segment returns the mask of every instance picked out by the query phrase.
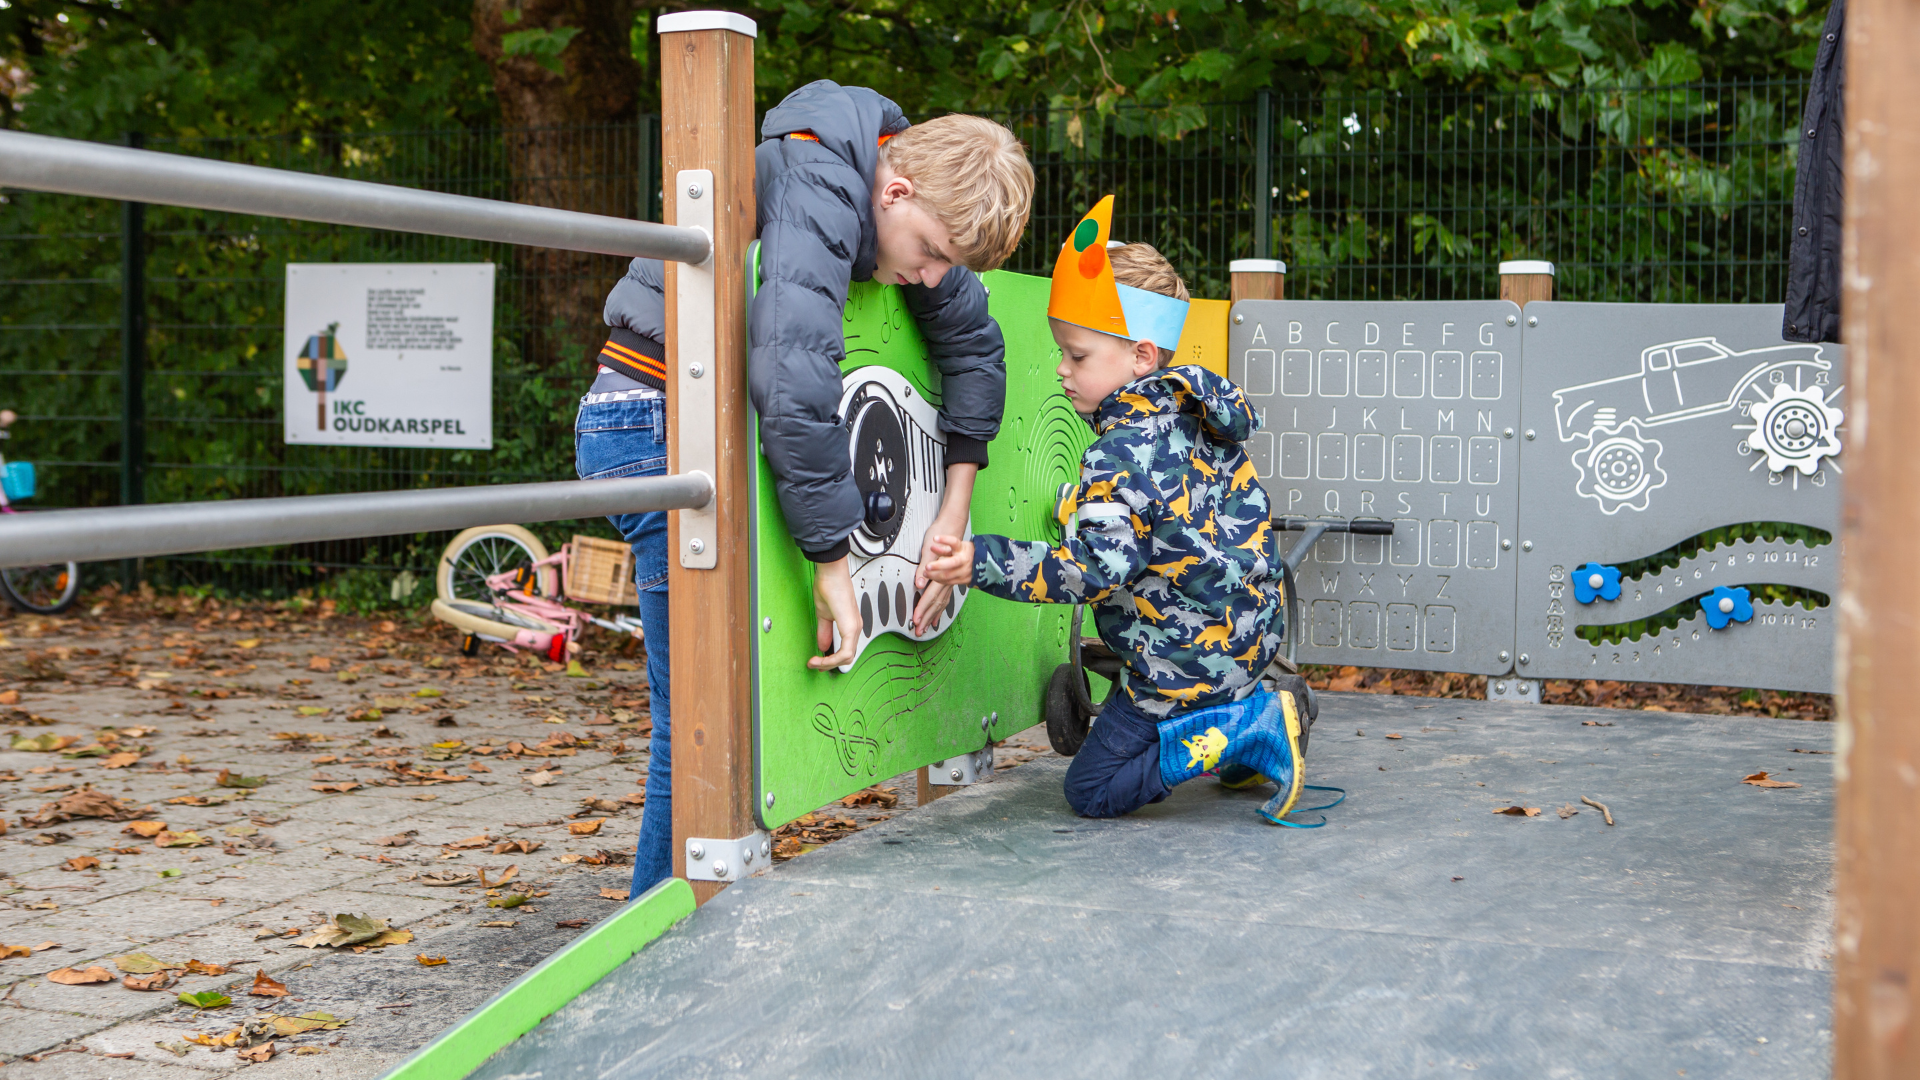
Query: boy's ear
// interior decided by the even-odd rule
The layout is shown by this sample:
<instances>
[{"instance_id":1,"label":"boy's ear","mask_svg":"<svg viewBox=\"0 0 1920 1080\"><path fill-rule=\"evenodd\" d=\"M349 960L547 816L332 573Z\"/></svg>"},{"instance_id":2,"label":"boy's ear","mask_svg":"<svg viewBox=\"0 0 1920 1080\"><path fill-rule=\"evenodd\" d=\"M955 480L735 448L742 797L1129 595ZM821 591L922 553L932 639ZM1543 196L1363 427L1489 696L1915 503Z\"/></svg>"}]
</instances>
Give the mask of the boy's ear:
<instances>
[{"instance_id":1,"label":"boy's ear","mask_svg":"<svg viewBox=\"0 0 1920 1080\"><path fill-rule=\"evenodd\" d=\"M914 186L911 179L903 176L893 175L884 182L877 193L877 201L882 207L889 206L897 200L911 198L914 193Z\"/></svg>"},{"instance_id":2,"label":"boy's ear","mask_svg":"<svg viewBox=\"0 0 1920 1080\"><path fill-rule=\"evenodd\" d=\"M1151 374L1159 368L1159 350L1156 344L1149 340L1132 341L1132 372L1137 379Z\"/></svg>"}]
</instances>

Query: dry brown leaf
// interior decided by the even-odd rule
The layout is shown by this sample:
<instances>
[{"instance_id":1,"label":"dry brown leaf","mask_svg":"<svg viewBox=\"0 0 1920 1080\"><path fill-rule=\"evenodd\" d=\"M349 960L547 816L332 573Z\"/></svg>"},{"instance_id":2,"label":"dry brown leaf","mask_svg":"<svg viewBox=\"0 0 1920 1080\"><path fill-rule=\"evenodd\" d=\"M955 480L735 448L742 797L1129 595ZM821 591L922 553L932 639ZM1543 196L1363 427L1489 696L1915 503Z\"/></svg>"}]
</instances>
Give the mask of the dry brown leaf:
<instances>
[{"instance_id":1,"label":"dry brown leaf","mask_svg":"<svg viewBox=\"0 0 1920 1080\"><path fill-rule=\"evenodd\" d=\"M598 891L601 898L618 901L626 901L629 897L629 889L603 887Z\"/></svg>"},{"instance_id":2,"label":"dry brown leaf","mask_svg":"<svg viewBox=\"0 0 1920 1080\"><path fill-rule=\"evenodd\" d=\"M289 993L286 985L271 978L263 971L256 971L254 982L246 993L256 996L277 997L285 997Z\"/></svg>"},{"instance_id":3,"label":"dry brown leaf","mask_svg":"<svg viewBox=\"0 0 1920 1080\"><path fill-rule=\"evenodd\" d=\"M543 841L522 839L502 841L493 847L493 854L504 854L514 852L525 854L531 854L537 850L543 845Z\"/></svg>"},{"instance_id":4,"label":"dry brown leaf","mask_svg":"<svg viewBox=\"0 0 1920 1080\"><path fill-rule=\"evenodd\" d=\"M101 762L102 767L108 769L118 769L128 767L138 762L142 755L136 751L119 751L105 757Z\"/></svg>"},{"instance_id":5,"label":"dry brown leaf","mask_svg":"<svg viewBox=\"0 0 1920 1080\"><path fill-rule=\"evenodd\" d=\"M542 770L527 776L527 782L534 786L548 786L555 782L557 773L546 770Z\"/></svg>"},{"instance_id":6,"label":"dry brown leaf","mask_svg":"<svg viewBox=\"0 0 1920 1080\"><path fill-rule=\"evenodd\" d=\"M81 818L97 818L120 821L136 818L151 812L152 807L140 807L132 802L118 799L90 787L83 787L41 807L37 814L22 816L21 825L27 828L40 828Z\"/></svg>"},{"instance_id":7,"label":"dry brown leaf","mask_svg":"<svg viewBox=\"0 0 1920 1080\"><path fill-rule=\"evenodd\" d=\"M236 1050L236 1057L252 1062L259 1063L267 1061L275 1055L275 1045L272 1041L249 1048Z\"/></svg>"},{"instance_id":8,"label":"dry brown leaf","mask_svg":"<svg viewBox=\"0 0 1920 1080\"><path fill-rule=\"evenodd\" d=\"M607 819L597 818L569 823L568 830L571 835L578 836L586 836L596 834Z\"/></svg>"},{"instance_id":9,"label":"dry brown leaf","mask_svg":"<svg viewBox=\"0 0 1920 1080\"><path fill-rule=\"evenodd\" d=\"M1492 811L1494 814L1514 816L1535 817L1539 816L1541 812L1538 807L1527 807L1516 805L1501 808L1497 808Z\"/></svg>"},{"instance_id":10,"label":"dry brown leaf","mask_svg":"<svg viewBox=\"0 0 1920 1080\"><path fill-rule=\"evenodd\" d=\"M127 989L139 991L156 991L164 989L173 983L172 974L165 969L148 974L142 975L129 974L123 977L120 982Z\"/></svg>"},{"instance_id":11,"label":"dry brown leaf","mask_svg":"<svg viewBox=\"0 0 1920 1080\"><path fill-rule=\"evenodd\" d=\"M334 783L317 783L309 785L311 789L318 792L333 793L347 793L363 786L357 781L348 780Z\"/></svg>"},{"instance_id":12,"label":"dry brown leaf","mask_svg":"<svg viewBox=\"0 0 1920 1080\"><path fill-rule=\"evenodd\" d=\"M477 924L479 927L494 928L511 928L517 926L517 920L495 920L491 921L484 921Z\"/></svg>"},{"instance_id":13,"label":"dry brown leaf","mask_svg":"<svg viewBox=\"0 0 1920 1080\"><path fill-rule=\"evenodd\" d=\"M175 833L163 830L154 837L155 846L165 848L209 846L214 842L210 839L201 837L194 831Z\"/></svg>"},{"instance_id":14,"label":"dry brown leaf","mask_svg":"<svg viewBox=\"0 0 1920 1080\"><path fill-rule=\"evenodd\" d=\"M505 884L517 876L518 868L517 864L513 864L496 880L491 881L487 880L486 868L482 868L478 871L479 877L479 884L484 888L497 888Z\"/></svg>"},{"instance_id":15,"label":"dry brown leaf","mask_svg":"<svg viewBox=\"0 0 1920 1080\"><path fill-rule=\"evenodd\" d=\"M431 957L425 954L418 954L416 957L417 962L423 966L440 966L449 963L448 958L444 956L438 957Z\"/></svg>"},{"instance_id":16,"label":"dry brown leaf","mask_svg":"<svg viewBox=\"0 0 1920 1080\"><path fill-rule=\"evenodd\" d=\"M445 850L463 850L474 849L487 846L491 842L486 835L478 835L473 837L447 843L442 845Z\"/></svg>"},{"instance_id":17,"label":"dry brown leaf","mask_svg":"<svg viewBox=\"0 0 1920 1080\"><path fill-rule=\"evenodd\" d=\"M619 796L617 801L628 805L643 806L647 798L643 791ZM890 807L896 804L898 795L894 795L894 801L887 802L881 805ZM858 795L848 797L853 799Z\"/></svg>"},{"instance_id":18,"label":"dry brown leaf","mask_svg":"<svg viewBox=\"0 0 1920 1080\"><path fill-rule=\"evenodd\" d=\"M164 821L134 821L127 824L122 831L146 838L152 838L168 828Z\"/></svg>"},{"instance_id":19,"label":"dry brown leaf","mask_svg":"<svg viewBox=\"0 0 1920 1080\"><path fill-rule=\"evenodd\" d=\"M1771 779L1769 773L1765 771L1761 771L1743 778L1741 783L1763 788L1797 788L1803 786L1798 783Z\"/></svg>"},{"instance_id":20,"label":"dry brown leaf","mask_svg":"<svg viewBox=\"0 0 1920 1080\"><path fill-rule=\"evenodd\" d=\"M74 985L110 982L114 980L114 976L107 968L95 965L83 970L67 967L48 972L45 977L50 981L61 984Z\"/></svg>"},{"instance_id":21,"label":"dry brown leaf","mask_svg":"<svg viewBox=\"0 0 1920 1080\"><path fill-rule=\"evenodd\" d=\"M195 959L191 959L186 963L185 968L189 973L210 976L221 976L227 974L229 969L224 965L206 963Z\"/></svg>"},{"instance_id":22,"label":"dry brown leaf","mask_svg":"<svg viewBox=\"0 0 1920 1080\"><path fill-rule=\"evenodd\" d=\"M101 865L100 861L97 857L86 855L72 857L62 865L61 869L65 871L79 871L96 868Z\"/></svg>"},{"instance_id":23,"label":"dry brown leaf","mask_svg":"<svg viewBox=\"0 0 1920 1080\"><path fill-rule=\"evenodd\" d=\"M379 846L400 847L410 845L413 841L413 837L417 834L417 830L410 830L404 833L379 838L373 842Z\"/></svg>"},{"instance_id":24,"label":"dry brown leaf","mask_svg":"<svg viewBox=\"0 0 1920 1080\"><path fill-rule=\"evenodd\" d=\"M1566 804L1559 808L1557 812L1558 816L1562 819L1567 819L1579 813L1579 810L1575 808L1572 804Z\"/></svg>"},{"instance_id":25,"label":"dry brown leaf","mask_svg":"<svg viewBox=\"0 0 1920 1080\"><path fill-rule=\"evenodd\" d=\"M27 946L11 946L0 943L0 960L16 957L31 957L34 950Z\"/></svg>"},{"instance_id":26,"label":"dry brown leaf","mask_svg":"<svg viewBox=\"0 0 1920 1080\"><path fill-rule=\"evenodd\" d=\"M307 666L309 670L324 672L332 670L332 660L328 657L316 655L310 658Z\"/></svg>"}]
</instances>

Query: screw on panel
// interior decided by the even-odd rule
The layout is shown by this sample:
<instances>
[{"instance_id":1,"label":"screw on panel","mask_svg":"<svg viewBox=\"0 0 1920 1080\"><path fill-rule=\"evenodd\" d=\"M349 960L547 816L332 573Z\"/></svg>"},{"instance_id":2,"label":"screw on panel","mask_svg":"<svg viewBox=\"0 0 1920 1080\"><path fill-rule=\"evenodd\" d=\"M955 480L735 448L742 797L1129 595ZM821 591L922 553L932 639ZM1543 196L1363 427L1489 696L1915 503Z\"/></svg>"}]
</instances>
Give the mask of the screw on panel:
<instances>
[{"instance_id":1,"label":"screw on panel","mask_svg":"<svg viewBox=\"0 0 1920 1080\"><path fill-rule=\"evenodd\" d=\"M1503 650L1498 653L1497 658L1499 662L1504 663L1508 661L1510 657L1510 652Z\"/></svg>"},{"instance_id":2,"label":"screw on panel","mask_svg":"<svg viewBox=\"0 0 1920 1080\"><path fill-rule=\"evenodd\" d=\"M724 878L728 876L728 869L727 864L723 861L715 861L711 868L716 878Z\"/></svg>"},{"instance_id":3,"label":"screw on panel","mask_svg":"<svg viewBox=\"0 0 1920 1080\"><path fill-rule=\"evenodd\" d=\"M754 855L752 850L749 848L742 851L742 860L743 866L751 865Z\"/></svg>"},{"instance_id":4,"label":"screw on panel","mask_svg":"<svg viewBox=\"0 0 1920 1080\"><path fill-rule=\"evenodd\" d=\"M998 714L996 710L990 714L990 718L992 721L997 723L998 719Z\"/></svg>"},{"instance_id":5,"label":"screw on panel","mask_svg":"<svg viewBox=\"0 0 1920 1080\"><path fill-rule=\"evenodd\" d=\"M1536 439L1536 432L1532 429L1528 429L1524 434L1525 440L1532 441Z\"/></svg>"},{"instance_id":6,"label":"screw on panel","mask_svg":"<svg viewBox=\"0 0 1920 1080\"><path fill-rule=\"evenodd\" d=\"M1509 314L1505 320L1506 324L1510 326L1516 325L1517 321L1517 316Z\"/></svg>"},{"instance_id":7,"label":"screw on panel","mask_svg":"<svg viewBox=\"0 0 1920 1080\"><path fill-rule=\"evenodd\" d=\"M697 199L701 198L704 193L702 185L697 182L689 183L688 190L688 194L690 198Z\"/></svg>"},{"instance_id":8,"label":"screw on panel","mask_svg":"<svg viewBox=\"0 0 1920 1080\"><path fill-rule=\"evenodd\" d=\"M766 856L770 854L770 841L763 840L761 846L761 855Z\"/></svg>"},{"instance_id":9,"label":"screw on panel","mask_svg":"<svg viewBox=\"0 0 1920 1080\"><path fill-rule=\"evenodd\" d=\"M1518 663L1522 665L1526 665L1530 663L1530 658L1529 654L1523 653L1518 656Z\"/></svg>"},{"instance_id":10,"label":"screw on panel","mask_svg":"<svg viewBox=\"0 0 1920 1080\"><path fill-rule=\"evenodd\" d=\"M776 799L775 793L771 792L767 792L764 797L765 806L770 810L774 807Z\"/></svg>"},{"instance_id":11,"label":"screw on panel","mask_svg":"<svg viewBox=\"0 0 1920 1080\"><path fill-rule=\"evenodd\" d=\"M696 555L703 553L705 548L704 540L698 538L692 538L689 542L689 548L692 553Z\"/></svg>"},{"instance_id":12,"label":"screw on panel","mask_svg":"<svg viewBox=\"0 0 1920 1080\"><path fill-rule=\"evenodd\" d=\"M1494 693L1504 695L1507 689L1507 684L1504 682L1497 682L1494 686Z\"/></svg>"},{"instance_id":13,"label":"screw on panel","mask_svg":"<svg viewBox=\"0 0 1920 1080\"><path fill-rule=\"evenodd\" d=\"M1245 320L1244 314L1235 314L1233 318L1234 323L1237 325L1243 324Z\"/></svg>"},{"instance_id":14,"label":"screw on panel","mask_svg":"<svg viewBox=\"0 0 1920 1080\"><path fill-rule=\"evenodd\" d=\"M989 730L990 722L988 716L983 716L980 721L980 725L983 731Z\"/></svg>"},{"instance_id":15,"label":"screw on panel","mask_svg":"<svg viewBox=\"0 0 1920 1080\"><path fill-rule=\"evenodd\" d=\"M1530 541L1523 541L1521 546L1523 551L1529 551L1533 550L1533 543Z\"/></svg>"},{"instance_id":16,"label":"screw on panel","mask_svg":"<svg viewBox=\"0 0 1920 1080\"><path fill-rule=\"evenodd\" d=\"M963 777L963 770L956 768L950 771L950 777L955 781L960 781Z\"/></svg>"},{"instance_id":17,"label":"screw on panel","mask_svg":"<svg viewBox=\"0 0 1920 1080\"><path fill-rule=\"evenodd\" d=\"M699 860L704 859L705 855L703 846L694 843L689 849L689 856L695 860Z\"/></svg>"},{"instance_id":18,"label":"screw on panel","mask_svg":"<svg viewBox=\"0 0 1920 1080\"><path fill-rule=\"evenodd\" d=\"M1511 550L1512 546L1512 542L1510 538L1502 538L1500 545L1502 550Z\"/></svg>"},{"instance_id":19,"label":"screw on panel","mask_svg":"<svg viewBox=\"0 0 1920 1080\"><path fill-rule=\"evenodd\" d=\"M763 632L770 632L772 628L773 623L770 617L763 619L762 626Z\"/></svg>"},{"instance_id":20,"label":"screw on panel","mask_svg":"<svg viewBox=\"0 0 1920 1080\"><path fill-rule=\"evenodd\" d=\"M1503 438L1510 439L1514 438L1515 432L1513 428L1509 427L1504 429L1503 434Z\"/></svg>"},{"instance_id":21,"label":"screw on panel","mask_svg":"<svg viewBox=\"0 0 1920 1080\"><path fill-rule=\"evenodd\" d=\"M694 362L689 365L688 372L694 378L701 378L704 374L704 365L699 362Z\"/></svg>"}]
</instances>

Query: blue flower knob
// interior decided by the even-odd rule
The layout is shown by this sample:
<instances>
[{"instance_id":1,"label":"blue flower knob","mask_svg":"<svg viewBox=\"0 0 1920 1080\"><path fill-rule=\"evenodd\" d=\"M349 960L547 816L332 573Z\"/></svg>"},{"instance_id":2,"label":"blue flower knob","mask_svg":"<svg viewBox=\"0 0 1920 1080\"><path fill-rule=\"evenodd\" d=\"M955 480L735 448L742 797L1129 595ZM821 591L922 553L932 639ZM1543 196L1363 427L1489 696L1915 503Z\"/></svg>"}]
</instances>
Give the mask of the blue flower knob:
<instances>
[{"instance_id":1,"label":"blue flower knob","mask_svg":"<svg viewBox=\"0 0 1920 1080\"><path fill-rule=\"evenodd\" d=\"M1610 601L1619 599L1621 592L1621 572L1618 568L1594 563L1588 563L1576 568L1572 575L1576 600L1583 604L1591 604L1598 598Z\"/></svg>"},{"instance_id":2,"label":"blue flower knob","mask_svg":"<svg viewBox=\"0 0 1920 1080\"><path fill-rule=\"evenodd\" d=\"M1744 587L1733 587L1719 586L1699 601L1710 627L1716 630L1724 629L1732 622L1748 622L1754 617L1750 591Z\"/></svg>"}]
</instances>

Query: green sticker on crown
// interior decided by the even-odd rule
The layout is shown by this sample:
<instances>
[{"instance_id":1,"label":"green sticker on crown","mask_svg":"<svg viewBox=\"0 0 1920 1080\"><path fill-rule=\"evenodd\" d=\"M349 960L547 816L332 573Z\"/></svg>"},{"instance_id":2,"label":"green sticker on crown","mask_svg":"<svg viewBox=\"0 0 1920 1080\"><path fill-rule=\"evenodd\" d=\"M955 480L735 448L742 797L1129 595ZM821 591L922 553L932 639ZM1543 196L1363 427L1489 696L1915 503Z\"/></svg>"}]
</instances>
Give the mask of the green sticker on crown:
<instances>
[{"instance_id":1,"label":"green sticker on crown","mask_svg":"<svg viewBox=\"0 0 1920 1080\"><path fill-rule=\"evenodd\" d=\"M1099 230L1098 223L1090 219L1085 219L1076 228L1073 234L1072 239L1075 251L1080 252L1085 251L1096 240Z\"/></svg>"}]
</instances>

